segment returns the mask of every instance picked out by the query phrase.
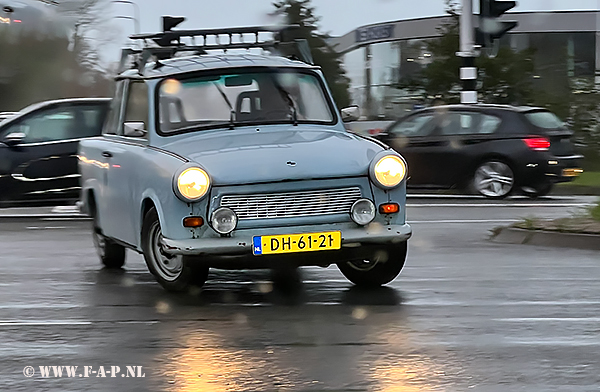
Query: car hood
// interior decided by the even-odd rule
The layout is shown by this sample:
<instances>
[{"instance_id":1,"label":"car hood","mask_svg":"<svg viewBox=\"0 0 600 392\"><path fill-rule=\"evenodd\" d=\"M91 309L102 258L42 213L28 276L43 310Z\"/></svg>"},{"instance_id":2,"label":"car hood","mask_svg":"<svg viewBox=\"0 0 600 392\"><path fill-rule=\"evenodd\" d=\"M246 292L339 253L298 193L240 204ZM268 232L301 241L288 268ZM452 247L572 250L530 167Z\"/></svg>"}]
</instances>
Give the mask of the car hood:
<instances>
[{"instance_id":1,"label":"car hood","mask_svg":"<svg viewBox=\"0 0 600 392\"><path fill-rule=\"evenodd\" d=\"M306 129L295 127L291 129L258 130L254 128L201 133L193 136L189 135L162 147L196 162L208 172L212 179L214 185L226 185L291 180L345 177L366 175L371 161L384 147L375 142L353 134L334 130Z\"/></svg>"}]
</instances>

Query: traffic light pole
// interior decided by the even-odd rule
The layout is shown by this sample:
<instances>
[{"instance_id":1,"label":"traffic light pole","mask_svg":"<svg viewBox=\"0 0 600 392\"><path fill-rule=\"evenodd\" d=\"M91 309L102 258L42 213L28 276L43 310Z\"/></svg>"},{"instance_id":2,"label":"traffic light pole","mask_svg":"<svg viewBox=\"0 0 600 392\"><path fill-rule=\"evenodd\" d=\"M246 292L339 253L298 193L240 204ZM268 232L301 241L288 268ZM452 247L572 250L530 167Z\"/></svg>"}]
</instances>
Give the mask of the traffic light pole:
<instances>
[{"instance_id":1,"label":"traffic light pole","mask_svg":"<svg viewBox=\"0 0 600 392\"><path fill-rule=\"evenodd\" d=\"M466 104L472 104L477 103L477 93L476 89L477 83L477 69L475 66L475 59L477 55L475 51L475 45L473 19L473 9L472 0L462 0L462 9L460 17L460 51L456 55L463 58L463 63L460 69L460 77L462 84L461 99L461 103Z\"/></svg>"}]
</instances>

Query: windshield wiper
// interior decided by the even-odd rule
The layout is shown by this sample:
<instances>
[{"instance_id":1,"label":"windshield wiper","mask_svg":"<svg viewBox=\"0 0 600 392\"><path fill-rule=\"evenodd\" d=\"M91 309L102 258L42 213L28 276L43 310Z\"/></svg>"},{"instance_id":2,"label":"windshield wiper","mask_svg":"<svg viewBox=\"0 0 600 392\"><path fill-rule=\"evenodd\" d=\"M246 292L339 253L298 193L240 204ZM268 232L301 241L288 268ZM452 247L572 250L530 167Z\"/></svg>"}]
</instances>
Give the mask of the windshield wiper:
<instances>
[{"instance_id":1,"label":"windshield wiper","mask_svg":"<svg viewBox=\"0 0 600 392\"><path fill-rule=\"evenodd\" d=\"M229 126L230 124L230 129L234 129L235 121L236 117L236 113L230 101L224 92L216 82L212 82L224 99L230 109L230 121Z\"/></svg>"},{"instance_id":2,"label":"windshield wiper","mask_svg":"<svg viewBox=\"0 0 600 392\"><path fill-rule=\"evenodd\" d=\"M296 126L298 125L297 112L298 111L295 103L290 93L281 86L274 76L271 75L272 82L280 94L291 110L293 125Z\"/></svg>"}]
</instances>

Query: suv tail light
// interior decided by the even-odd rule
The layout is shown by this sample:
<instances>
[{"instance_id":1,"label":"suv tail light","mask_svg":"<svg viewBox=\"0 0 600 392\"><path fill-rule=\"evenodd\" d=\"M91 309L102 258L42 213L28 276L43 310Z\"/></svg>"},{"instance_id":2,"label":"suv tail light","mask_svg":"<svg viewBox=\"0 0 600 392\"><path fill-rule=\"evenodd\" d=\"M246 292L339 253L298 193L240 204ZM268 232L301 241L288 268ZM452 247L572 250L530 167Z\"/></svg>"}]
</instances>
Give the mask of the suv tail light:
<instances>
[{"instance_id":1,"label":"suv tail light","mask_svg":"<svg viewBox=\"0 0 600 392\"><path fill-rule=\"evenodd\" d=\"M549 139L542 137L538 137L536 138L529 138L523 139L524 143L531 149L537 151L547 151L550 147L551 144Z\"/></svg>"}]
</instances>

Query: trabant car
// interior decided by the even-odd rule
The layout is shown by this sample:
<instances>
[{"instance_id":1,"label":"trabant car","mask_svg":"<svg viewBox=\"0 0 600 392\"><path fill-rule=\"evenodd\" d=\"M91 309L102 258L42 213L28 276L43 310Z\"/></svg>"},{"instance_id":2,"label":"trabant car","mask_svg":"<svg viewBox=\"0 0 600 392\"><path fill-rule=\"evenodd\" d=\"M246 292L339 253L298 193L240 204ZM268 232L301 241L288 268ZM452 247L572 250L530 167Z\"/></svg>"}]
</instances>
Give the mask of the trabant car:
<instances>
[{"instance_id":1,"label":"trabant car","mask_svg":"<svg viewBox=\"0 0 600 392\"><path fill-rule=\"evenodd\" d=\"M337 265L343 274L356 285L375 286L386 284L397 276L404 266L411 229L405 220L405 184L408 166L399 154L378 141L346 132L342 119L355 117L355 107L338 112L320 69L307 62L270 54L214 54L204 47L194 47L192 55L180 57L172 53L186 50L179 41L182 36L224 34L213 30L180 31L141 36L159 43L161 47L141 49L136 65L117 76L117 90L102 137L81 141L79 156L82 179L82 206L93 218L94 242L103 265L112 269L124 266L126 248L142 253L151 273L167 291L184 291L193 285L200 286L207 280L209 268L238 269ZM256 28L234 29L233 34L258 34ZM152 54L157 61L143 64ZM248 44L229 44L236 48Z\"/></svg>"}]
</instances>

